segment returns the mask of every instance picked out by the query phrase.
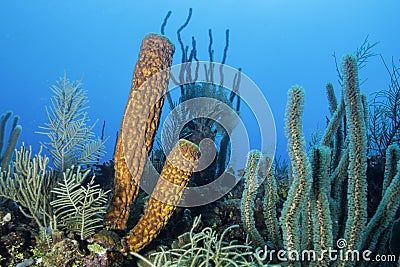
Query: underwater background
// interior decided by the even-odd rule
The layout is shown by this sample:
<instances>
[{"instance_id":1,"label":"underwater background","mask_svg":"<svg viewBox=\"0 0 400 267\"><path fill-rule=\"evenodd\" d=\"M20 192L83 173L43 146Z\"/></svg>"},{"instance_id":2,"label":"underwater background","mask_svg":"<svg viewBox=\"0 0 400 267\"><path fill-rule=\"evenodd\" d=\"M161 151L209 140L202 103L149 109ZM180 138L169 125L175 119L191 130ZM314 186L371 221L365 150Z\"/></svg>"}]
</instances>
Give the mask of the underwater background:
<instances>
[{"instance_id":1,"label":"underwater background","mask_svg":"<svg viewBox=\"0 0 400 267\"><path fill-rule=\"evenodd\" d=\"M400 65L400 23L399 19L400 1L310 1L224 1L107 1L101 0L37 1L1 0L0 5L0 115L9 110L18 116L22 130L16 146L17 151L23 142L26 147L32 146L32 157L39 152L40 145L49 141L46 136L38 133L49 119L45 109L52 105L50 87L65 76L71 81L80 81L87 92L89 125L98 120L91 132L96 136L104 136L104 154L91 165L98 176L109 180L99 183L104 191L117 189L112 186L114 165L112 161L135 67L143 38L150 33L161 33L161 27L168 12L172 12L165 26L165 36L176 46L171 65L181 64L182 51L179 45L177 31L186 21L190 9L192 14L186 27L181 30L182 42L191 48L192 36L196 39L197 57L200 61L209 61L210 29L212 30L212 46L215 63L221 62L226 48L226 30L229 29L229 44L226 55L226 64L241 71L259 88L267 101L275 124L269 131L276 132L275 159L282 169L274 174L278 178L276 206L279 218L286 211L283 204L290 193L296 190L290 178L292 169L301 168L290 165L291 153L285 133L290 132L285 125L290 100L304 93L291 86L298 84L305 89L304 112L302 125L307 153L302 157L310 159L313 171L317 170L311 146L320 141L333 113L326 92L326 83L332 83L336 97L342 95L343 75L341 68L346 55L365 49L368 55L358 72L361 92L365 93L368 101L378 92L393 87L393 74L400 72L395 67ZM196 207L187 215L187 209L179 209L172 219L180 229L171 228L166 236L162 231L158 241L145 249L146 253L160 245L170 245L173 239L189 231L192 224L198 226L195 216L202 214L203 226L208 226L220 234L230 225L244 223L239 235L229 235L228 239L246 241L245 233L251 236L252 248L268 246L274 248L273 238L268 236L269 241L264 244L248 224L247 218L253 216L254 226L261 229L263 204L261 199L269 189L262 189L255 195L247 196L252 213L246 214L243 202L248 191L256 191L243 181L214 206ZM249 137L250 148L247 160L243 158L245 181L252 174L263 171L250 169L263 156L253 151L262 149L260 128L250 106L243 104L239 113ZM78 244L86 256L95 251L101 259L89 259L58 265L54 262L66 260L47 253L55 266L114 266L137 264L135 258L128 258L126 250L116 256L107 254L109 259L116 258L113 265L99 252L85 243L91 234L79 236L85 242ZM25 259L15 259L10 264L10 247L18 249L6 242L8 235L0 244L0 263L14 266L47 266L37 260L44 251L34 253L29 246L18 251L29 251ZM385 178L380 178L358 190L368 192L368 201L374 201L367 209L369 220L378 208L383 190L380 185ZM371 155L362 158L369 173L364 178L369 182L374 175L382 177L389 172L382 161L373 161ZM399 222L399 194L394 193L387 202L394 203L392 222L380 222L388 232L399 234L393 226L395 219ZM139 211L128 222L127 230L131 229L143 212L143 207L136 207ZM267 262L279 265L279 260L272 258L268 261L254 262L247 266L261 266ZM11 228L3 217L0 233L5 236ZM46 149L41 153L50 157L49 166L64 172L67 168L59 169ZM200 185L213 179L198 175L194 183ZM99 205L104 206L111 201L109 196L99 196ZM222 263L215 263L204 266L236 266L229 261ZM90 185L89 172L81 175L86 187ZM148 199L140 192L137 206L143 205ZM2 208L0 215L14 214L12 208ZM56 212L63 212L63 202L54 205ZM235 253L247 255L247 248L238 248ZM399 152L393 152L393 163L400 159ZM339 226L345 227L345 220L338 215ZM9 122L5 127L7 140L11 127ZM232 254L239 267L243 259ZM400 175L393 166L393 180ZM35 260L22 265L31 254ZM102 243L97 240L89 241L90 245ZM28 224L20 213L18 220ZM121 229L116 229L120 237L125 235ZM263 226L262 234L272 230ZM74 250L66 245L60 250ZM98 208L100 216L107 212ZM224 216L217 215L223 210L227 211ZM348 210L337 213L347 216ZM184 263L170 266L190 266ZM347 133L346 124L342 131ZM381 167L378 171L372 165ZM320 266L329 266L328 262ZM400 101L395 101L400 108Z\"/></svg>"},{"instance_id":2,"label":"underwater background","mask_svg":"<svg viewBox=\"0 0 400 267\"><path fill-rule=\"evenodd\" d=\"M286 142L283 132L283 116L288 87L298 83L306 89L305 132L307 137L315 129L324 127L328 111L324 87L327 82L332 82L338 88L333 52L337 55L339 61L345 54L352 53L361 45L367 36L371 43L379 42L373 52L379 54L388 62L398 57L399 25L397 18L398 3L394 1L297 1L241 1L233 3L229 1L175 1L164 2L160 1L139 2L135 1L30 1L2 1L0 21L1 55L0 65L2 98L0 111L11 110L18 115L24 128L20 139L37 149L44 137L34 133L46 120L45 106L50 104L50 86L65 73L70 80L81 80L88 92L90 118L99 120L95 132L100 135L102 120L106 121L105 136L111 136L106 146L107 152L105 159L112 158L115 132L119 129L141 40L149 32L159 32L165 16L170 9L172 14L166 27L166 35L177 45L176 31L186 19L189 7L193 7L193 15L189 24L182 32L182 39L189 45L193 35L197 41L199 60L208 60L208 30L212 28L214 41L215 61L221 60L225 43L225 30L230 29L230 40L226 64L241 69L263 92L272 110L275 119L278 141L278 154L286 154ZM369 63L360 73L361 79L367 79L362 88L363 92L369 94L387 87L391 80L378 55L369 59ZM173 63L180 63L180 52L178 48Z\"/></svg>"}]
</instances>

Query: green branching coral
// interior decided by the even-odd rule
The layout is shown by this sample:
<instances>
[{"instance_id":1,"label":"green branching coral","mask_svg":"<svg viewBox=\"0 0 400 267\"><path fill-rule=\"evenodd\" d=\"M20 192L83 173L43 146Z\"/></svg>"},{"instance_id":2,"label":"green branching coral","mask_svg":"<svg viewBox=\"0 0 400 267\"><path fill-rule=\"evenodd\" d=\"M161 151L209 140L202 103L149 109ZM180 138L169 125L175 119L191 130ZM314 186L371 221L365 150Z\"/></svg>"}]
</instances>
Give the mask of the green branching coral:
<instances>
[{"instance_id":1,"label":"green branching coral","mask_svg":"<svg viewBox=\"0 0 400 267\"><path fill-rule=\"evenodd\" d=\"M0 196L13 200L20 205L20 209L25 216L34 220L40 228L47 228L56 229L56 223L52 209L49 204L51 200L51 188L54 182L54 172L47 169L49 159L46 155L42 156L41 151L33 157L31 147L28 151L22 144L20 151L16 151L16 159L13 168L10 164L6 170L1 169L0 176Z\"/></svg>"},{"instance_id":2,"label":"green branching coral","mask_svg":"<svg viewBox=\"0 0 400 267\"><path fill-rule=\"evenodd\" d=\"M209 227L204 228L200 232L196 233L195 230L198 226L200 222L200 217L196 217L192 227L188 234L189 238L188 242L181 247L167 250L161 248L161 251L150 253L149 257L146 258L139 254L131 251L131 254L139 258L138 266L164 267L169 266L221 266L228 267L251 266L263 266L262 264L257 258L254 251L252 251L252 247L249 243L239 244L234 241L226 242L224 239L228 232L238 227L238 225L231 226L225 229L220 236Z\"/></svg>"},{"instance_id":3,"label":"green branching coral","mask_svg":"<svg viewBox=\"0 0 400 267\"><path fill-rule=\"evenodd\" d=\"M63 173L63 177L56 187L52 191L55 195L55 199L50 203L52 207L54 207L56 216L59 220L61 225L65 227L69 231L78 235L82 241L93 235L96 229L101 228L102 216L106 211L107 193L102 190L98 184L94 184L94 175L87 185L83 187L82 183L89 174L90 170L88 170L82 173L79 166L76 172L73 171L73 165L72 169L68 169Z\"/></svg>"},{"instance_id":4,"label":"green branching coral","mask_svg":"<svg viewBox=\"0 0 400 267\"><path fill-rule=\"evenodd\" d=\"M88 125L89 121L86 110L88 102L86 92L79 81L70 82L65 75L50 88L54 94L51 99L51 107L45 107L49 122L45 123L45 126L39 127L45 131L37 133L46 135L50 140L44 143L45 148L51 153L54 166L56 167L57 171L62 172L74 165L88 165L97 162L99 157L104 154L104 141L99 138L95 139L92 131L95 125Z\"/></svg>"},{"instance_id":5,"label":"green branching coral","mask_svg":"<svg viewBox=\"0 0 400 267\"><path fill-rule=\"evenodd\" d=\"M19 204L20 210L26 217L34 220L39 227L41 236L50 239L48 235L55 234L61 225L73 233L77 233L82 240L87 238L92 235L99 226L102 219L101 215L105 213L105 204L107 200L106 193L97 186L93 184L93 177L85 187L82 184L89 173L89 170L81 174L79 166L75 172L69 169L62 174L63 179L57 185L58 177L54 171L48 168L49 158L42 154L41 148L39 153L33 156L31 148L28 150L22 145L20 150L16 151L16 161L11 165L9 165L7 170L0 169L0 197L4 197L10 199Z\"/></svg>"}]
</instances>

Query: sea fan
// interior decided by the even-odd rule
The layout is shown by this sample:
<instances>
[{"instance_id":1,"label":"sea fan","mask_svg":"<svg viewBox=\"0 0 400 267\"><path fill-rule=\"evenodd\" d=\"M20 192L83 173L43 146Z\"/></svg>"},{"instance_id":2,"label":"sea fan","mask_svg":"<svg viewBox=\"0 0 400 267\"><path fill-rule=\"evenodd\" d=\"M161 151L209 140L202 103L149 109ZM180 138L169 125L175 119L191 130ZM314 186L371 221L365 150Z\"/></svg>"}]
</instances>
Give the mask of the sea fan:
<instances>
[{"instance_id":1,"label":"sea fan","mask_svg":"<svg viewBox=\"0 0 400 267\"><path fill-rule=\"evenodd\" d=\"M97 162L99 157L104 155L104 142L101 138L94 139L94 134L92 131L95 125L88 125L89 121L86 110L88 102L86 92L79 81L70 82L65 76L50 88L54 94L51 99L51 107L46 107L46 111L49 121L45 126L39 127L45 131L38 133L47 135L50 140L42 145L52 154L53 163L57 170L62 172L69 168L73 165L77 166L82 165L89 165Z\"/></svg>"}]
</instances>

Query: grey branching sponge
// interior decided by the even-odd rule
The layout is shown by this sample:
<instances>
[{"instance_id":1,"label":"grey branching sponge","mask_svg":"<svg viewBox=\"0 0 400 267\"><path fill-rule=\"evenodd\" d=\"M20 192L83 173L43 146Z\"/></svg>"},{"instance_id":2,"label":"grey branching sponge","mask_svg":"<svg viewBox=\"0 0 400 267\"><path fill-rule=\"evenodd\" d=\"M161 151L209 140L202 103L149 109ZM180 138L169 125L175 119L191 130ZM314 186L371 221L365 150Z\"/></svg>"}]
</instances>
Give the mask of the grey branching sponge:
<instances>
[{"instance_id":1,"label":"grey branching sponge","mask_svg":"<svg viewBox=\"0 0 400 267\"><path fill-rule=\"evenodd\" d=\"M101 224L108 192L104 192L99 186L94 184L93 177L86 186L82 185L89 172L80 173L80 166L74 172L69 169L62 173L62 178L58 179L57 175L48 166L49 159L46 155L41 156L42 148L37 155L32 156L32 148L28 150L22 145L20 150L16 151L16 159L13 165L9 165L8 170L0 170L0 197L4 197L12 200L19 204L21 212L27 217L34 220L42 231L48 228L53 232L60 226L78 235L82 240L90 237Z\"/></svg>"},{"instance_id":2,"label":"grey branching sponge","mask_svg":"<svg viewBox=\"0 0 400 267\"><path fill-rule=\"evenodd\" d=\"M288 103L286 109L285 119L286 135L288 139L288 151L291 162L292 178L292 183L288 193L288 197L283 207L280 219L282 230L284 246L287 251L300 251L300 242L299 237L301 233L300 222L300 214L304 207L311 188L311 167L306 152L304 135L302 129L302 118L304 107L304 96L305 94L303 88L299 86L293 86L288 93Z\"/></svg>"},{"instance_id":3,"label":"grey branching sponge","mask_svg":"<svg viewBox=\"0 0 400 267\"><path fill-rule=\"evenodd\" d=\"M27 150L23 144L20 149L21 150L16 151L16 158L14 163L9 165L7 169L0 172L0 196L12 200L18 204L22 213L28 218L33 219L41 229L45 228L49 226L52 230L56 228L56 221L54 220L52 208L48 204L51 198L50 191L55 177L53 172L47 168L49 160L47 156L41 154L41 148L38 154L32 156L32 150L30 146Z\"/></svg>"},{"instance_id":4,"label":"grey branching sponge","mask_svg":"<svg viewBox=\"0 0 400 267\"><path fill-rule=\"evenodd\" d=\"M104 142L101 138L94 139L94 134L92 131L95 125L88 125L89 121L86 110L88 102L86 92L79 81L70 82L65 76L50 88L54 94L51 99L51 107L45 107L49 121L43 126L39 128L45 131L37 133L48 135L49 141L44 143L44 147L52 154L53 163L57 170L62 172L74 165L89 165L97 162L99 157L104 154Z\"/></svg>"},{"instance_id":5,"label":"grey branching sponge","mask_svg":"<svg viewBox=\"0 0 400 267\"><path fill-rule=\"evenodd\" d=\"M263 203L264 215L267 231L268 240L272 241L273 249L277 250L283 247L277 214L276 210L276 206L278 201L278 188L276 178L274 175L275 171L274 167L272 166L273 158L272 156L266 156L262 159L264 163L265 181L265 191Z\"/></svg>"},{"instance_id":6,"label":"grey branching sponge","mask_svg":"<svg viewBox=\"0 0 400 267\"><path fill-rule=\"evenodd\" d=\"M258 187L260 160L262 156L261 152L257 150L251 150L248 154L248 158L247 160L244 179L245 179L245 187L243 191L241 202L241 216L244 227L247 233L250 237L257 247L265 247L265 241L256 228L255 224L254 211L254 204L256 199L257 189Z\"/></svg>"},{"instance_id":7,"label":"grey branching sponge","mask_svg":"<svg viewBox=\"0 0 400 267\"><path fill-rule=\"evenodd\" d=\"M330 189L329 171L330 161L330 151L328 147L322 146L318 146L313 148L311 156L312 166L312 185L310 193L310 199L312 210L313 238L313 244L314 250L322 256L318 259L322 266L329 266L329 260L328 256L323 254L323 251L326 251L333 246L332 225L329 199Z\"/></svg>"},{"instance_id":8,"label":"grey branching sponge","mask_svg":"<svg viewBox=\"0 0 400 267\"><path fill-rule=\"evenodd\" d=\"M366 129L363 106L359 86L357 64L357 59L349 55L344 58L343 66L344 80L343 90L346 115L346 121L349 141L348 148L349 154L347 198L348 204L348 211L344 237L348 241L346 249L359 249L362 241L361 238L364 231L367 220L367 183L366 179L367 161L367 142ZM347 262L342 262L339 266L344 266Z\"/></svg>"}]
</instances>

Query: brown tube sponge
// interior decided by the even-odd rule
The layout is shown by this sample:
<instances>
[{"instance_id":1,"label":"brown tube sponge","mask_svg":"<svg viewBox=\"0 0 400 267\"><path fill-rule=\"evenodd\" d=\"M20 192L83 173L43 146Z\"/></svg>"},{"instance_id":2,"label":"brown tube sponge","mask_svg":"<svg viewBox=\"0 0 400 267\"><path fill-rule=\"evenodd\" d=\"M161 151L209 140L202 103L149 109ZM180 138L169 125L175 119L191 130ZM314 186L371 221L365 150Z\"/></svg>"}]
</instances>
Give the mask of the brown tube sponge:
<instances>
[{"instance_id":1,"label":"brown tube sponge","mask_svg":"<svg viewBox=\"0 0 400 267\"><path fill-rule=\"evenodd\" d=\"M138 183L143 171L148 154L152 147L155 134L159 124L160 114L164 99L164 95L168 87L169 73L167 71L150 79L154 75L163 70L167 70L171 66L173 53L175 49L173 45L166 37L156 34L149 34L143 39L138 59L134 71L129 99L124 113L124 117L117 142L114 158L115 164L115 175L113 196L107 213L105 217L106 226L110 229L120 230L124 229L129 216L130 206L137 196L139 187Z\"/></svg>"},{"instance_id":2,"label":"brown tube sponge","mask_svg":"<svg viewBox=\"0 0 400 267\"><path fill-rule=\"evenodd\" d=\"M127 242L127 250L137 252L149 244L160 232L167 223L175 210L180 200L184 190L195 167L200 154L198 146L191 142L186 140L180 140L170 153L162 170L161 175L163 179L159 179L149 200L145 213L140 219L137 224L129 233L126 238Z\"/></svg>"}]
</instances>

